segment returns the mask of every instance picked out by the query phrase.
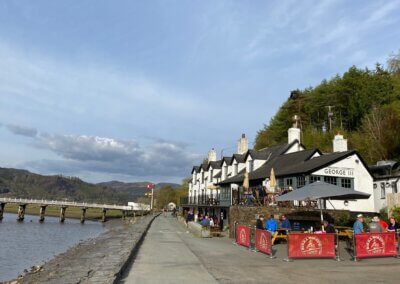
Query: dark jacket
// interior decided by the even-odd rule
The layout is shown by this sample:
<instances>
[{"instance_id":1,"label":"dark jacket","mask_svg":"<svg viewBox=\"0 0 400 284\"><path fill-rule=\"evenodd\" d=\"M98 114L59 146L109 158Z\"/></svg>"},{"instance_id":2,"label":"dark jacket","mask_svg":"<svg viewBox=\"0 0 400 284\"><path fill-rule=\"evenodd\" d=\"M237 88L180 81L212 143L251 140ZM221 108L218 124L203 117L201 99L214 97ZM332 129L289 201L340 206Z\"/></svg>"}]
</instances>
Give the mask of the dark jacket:
<instances>
[{"instance_id":1,"label":"dark jacket","mask_svg":"<svg viewBox=\"0 0 400 284\"><path fill-rule=\"evenodd\" d=\"M336 233L334 226L332 224L328 224L326 228L325 227L325 232L328 233Z\"/></svg>"},{"instance_id":2,"label":"dark jacket","mask_svg":"<svg viewBox=\"0 0 400 284\"><path fill-rule=\"evenodd\" d=\"M259 229L264 230L264 225L262 220L258 219L257 218L256 224L256 228Z\"/></svg>"}]
</instances>

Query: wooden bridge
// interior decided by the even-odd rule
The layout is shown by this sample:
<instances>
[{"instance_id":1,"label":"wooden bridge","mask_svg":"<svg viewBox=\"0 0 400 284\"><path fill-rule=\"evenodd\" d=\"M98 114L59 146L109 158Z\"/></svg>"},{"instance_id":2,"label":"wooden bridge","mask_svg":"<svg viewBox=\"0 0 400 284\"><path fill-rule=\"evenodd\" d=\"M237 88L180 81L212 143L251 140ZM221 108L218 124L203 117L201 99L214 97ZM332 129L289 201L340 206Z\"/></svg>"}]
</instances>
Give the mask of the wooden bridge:
<instances>
[{"instance_id":1,"label":"wooden bridge","mask_svg":"<svg viewBox=\"0 0 400 284\"><path fill-rule=\"evenodd\" d=\"M98 208L102 209L102 221L105 222L106 220L106 214L107 210L118 210L122 211L123 218L125 218L128 212L135 212L141 210L134 210L132 206L113 205L81 202L62 201L50 200L20 199L22 198L0 198L0 220L4 219L3 218L3 214L6 203L19 204L17 221L24 221L25 210L27 205L31 205L35 204L40 206L39 219L40 222L44 222L45 216L46 206L56 206L60 207L60 222L64 222L65 218L66 209L69 207L76 207L81 209L81 223L84 223L86 214L86 210L89 208Z\"/></svg>"}]
</instances>

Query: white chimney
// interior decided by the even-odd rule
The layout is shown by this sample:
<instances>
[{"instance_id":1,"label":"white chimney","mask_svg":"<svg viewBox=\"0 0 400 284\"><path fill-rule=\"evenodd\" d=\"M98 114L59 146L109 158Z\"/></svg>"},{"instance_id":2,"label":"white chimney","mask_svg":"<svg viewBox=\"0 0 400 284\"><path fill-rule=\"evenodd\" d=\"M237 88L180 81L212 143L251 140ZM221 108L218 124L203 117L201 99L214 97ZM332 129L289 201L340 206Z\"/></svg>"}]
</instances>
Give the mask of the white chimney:
<instances>
[{"instance_id":1,"label":"white chimney","mask_svg":"<svg viewBox=\"0 0 400 284\"><path fill-rule=\"evenodd\" d=\"M214 148L212 148L208 153L208 160L209 162L213 161L217 161L217 154Z\"/></svg>"},{"instance_id":2,"label":"white chimney","mask_svg":"<svg viewBox=\"0 0 400 284\"><path fill-rule=\"evenodd\" d=\"M298 128L293 127L288 129L288 144L292 143L293 141L298 140L299 144L300 142L300 140L301 132L299 128Z\"/></svg>"},{"instance_id":3,"label":"white chimney","mask_svg":"<svg viewBox=\"0 0 400 284\"><path fill-rule=\"evenodd\" d=\"M338 133L339 134L335 135L333 142L333 152L343 152L348 150L347 141L347 139L344 139L343 136Z\"/></svg>"},{"instance_id":4,"label":"white chimney","mask_svg":"<svg viewBox=\"0 0 400 284\"><path fill-rule=\"evenodd\" d=\"M238 141L238 148L237 153L239 154L243 154L247 152L248 150L248 141L246 137L245 138L245 134L242 134L242 136Z\"/></svg>"}]
</instances>

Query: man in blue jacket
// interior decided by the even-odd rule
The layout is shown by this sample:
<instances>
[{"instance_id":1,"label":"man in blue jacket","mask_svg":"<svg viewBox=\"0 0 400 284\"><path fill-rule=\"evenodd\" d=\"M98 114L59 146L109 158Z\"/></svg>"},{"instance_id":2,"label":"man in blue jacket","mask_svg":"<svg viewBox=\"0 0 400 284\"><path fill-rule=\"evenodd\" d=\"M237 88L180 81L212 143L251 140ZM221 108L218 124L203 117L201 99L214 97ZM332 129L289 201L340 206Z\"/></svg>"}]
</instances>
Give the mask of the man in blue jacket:
<instances>
[{"instance_id":1,"label":"man in blue jacket","mask_svg":"<svg viewBox=\"0 0 400 284\"><path fill-rule=\"evenodd\" d=\"M278 224L276 220L275 220L273 215L272 214L268 220L267 220L265 229L270 232L273 233L277 230L278 226Z\"/></svg>"},{"instance_id":2,"label":"man in blue jacket","mask_svg":"<svg viewBox=\"0 0 400 284\"><path fill-rule=\"evenodd\" d=\"M291 224L289 220L288 220L284 214L280 217L282 218L281 227L281 228L291 230Z\"/></svg>"}]
</instances>

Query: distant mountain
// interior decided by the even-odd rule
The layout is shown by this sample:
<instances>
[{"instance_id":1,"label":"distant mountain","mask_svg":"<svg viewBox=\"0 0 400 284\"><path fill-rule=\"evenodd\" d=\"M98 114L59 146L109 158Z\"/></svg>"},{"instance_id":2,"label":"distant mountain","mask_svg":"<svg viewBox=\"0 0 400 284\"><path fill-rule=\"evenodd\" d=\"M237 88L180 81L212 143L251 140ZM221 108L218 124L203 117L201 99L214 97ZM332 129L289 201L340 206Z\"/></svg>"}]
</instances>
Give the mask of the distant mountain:
<instances>
[{"instance_id":1,"label":"distant mountain","mask_svg":"<svg viewBox=\"0 0 400 284\"><path fill-rule=\"evenodd\" d=\"M87 183L76 177L69 177L60 175L46 176L33 173L25 170L6 168L0 168L0 197L13 197L22 198L45 199L50 199L93 202L123 204L127 204L128 201L134 201L138 198L144 196L144 193L149 191L146 187L149 182L141 182L127 183L116 181L105 182L97 184ZM170 185L176 188L177 184L161 183L156 185L156 189L164 185Z\"/></svg>"}]
</instances>

